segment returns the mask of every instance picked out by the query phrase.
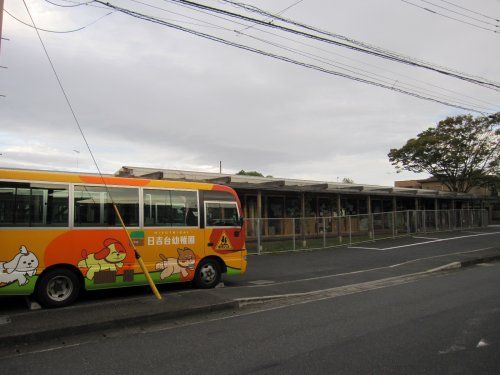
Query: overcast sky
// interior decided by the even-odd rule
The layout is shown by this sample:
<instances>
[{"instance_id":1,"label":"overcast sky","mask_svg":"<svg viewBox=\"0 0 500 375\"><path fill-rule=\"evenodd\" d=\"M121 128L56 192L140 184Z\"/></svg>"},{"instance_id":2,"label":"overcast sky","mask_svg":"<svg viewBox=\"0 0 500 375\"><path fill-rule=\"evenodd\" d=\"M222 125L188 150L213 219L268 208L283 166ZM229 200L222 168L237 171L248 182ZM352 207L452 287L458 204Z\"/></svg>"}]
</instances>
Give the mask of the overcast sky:
<instances>
[{"instance_id":1,"label":"overcast sky","mask_svg":"<svg viewBox=\"0 0 500 375\"><path fill-rule=\"evenodd\" d=\"M348 177L359 183L393 185L393 180L420 177L410 173L396 174L387 157L390 148L402 146L407 139L444 118L467 112L254 54L116 12L77 32L59 34L40 32L102 171L113 174L123 165L218 172L220 159L225 173L253 170L277 177L299 178L332 181ZM59 88L34 30L4 14L3 38L0 55L0 80L0 114L0 167L95 171L88 152ZM500 35L439 16L397 0L304 0L285 12L283 16L374 45L500 83ZM493 112L500 111L500 93L424 70L393 63L333 46L270 30L274 35L262 32L263 26L249 28L190 10L165 0L140 0L163 9L147 7L130 0L108 0L113 4L172 21L180 25L268 51L337 70L332 64L348 64L348 69L361 68L368 74L382 74L393 86L432 91L445 100L459 100L482 105ZM38 27L58 31L75 30L110 12L95 6L59 7L42 0L26 0ZM500 19L500 0L449 0L454 3ZM276 13L293 4L297 0L244 1ZM25 22L30 22L21 0L5 0L5 9ZM316 55L316 60L256 40L252 36ZM215 0L198 0L203 3L239 12L236 8ZM57 4L72 5L65 0L49 0ZM450 6L439 0L429 0L441 6ZM419 0L410 0L417 5L430 6ZM485 23L463 19L493 29Z\"/></svg>"}]
</instances>

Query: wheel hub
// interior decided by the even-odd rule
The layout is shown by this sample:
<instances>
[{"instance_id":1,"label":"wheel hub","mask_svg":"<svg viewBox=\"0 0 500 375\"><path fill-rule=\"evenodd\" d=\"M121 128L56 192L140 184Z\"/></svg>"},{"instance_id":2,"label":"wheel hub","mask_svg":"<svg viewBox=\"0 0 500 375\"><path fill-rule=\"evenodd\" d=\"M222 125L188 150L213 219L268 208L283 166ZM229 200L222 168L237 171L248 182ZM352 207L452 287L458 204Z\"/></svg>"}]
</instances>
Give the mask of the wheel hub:
<instances>
[{"instance_id":1,"label":"wheel hub","mask_svg":"<svg viewBox=\"0 0 500 375\"><path fill-rule=\"evenodd\" d=\"M50 280L47 285L47 294L52 300L60 302L66 300L71 294L73 290L73 284L69 278L65 276L57 276Z\"/></svg>"}]
</instances>

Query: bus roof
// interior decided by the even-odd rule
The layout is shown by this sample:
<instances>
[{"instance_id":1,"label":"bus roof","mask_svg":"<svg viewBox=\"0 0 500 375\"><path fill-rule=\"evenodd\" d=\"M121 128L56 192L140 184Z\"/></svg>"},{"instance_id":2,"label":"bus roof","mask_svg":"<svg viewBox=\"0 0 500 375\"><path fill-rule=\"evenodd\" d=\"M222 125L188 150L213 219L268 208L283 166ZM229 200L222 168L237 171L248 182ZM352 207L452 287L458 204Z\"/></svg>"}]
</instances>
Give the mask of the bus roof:
<instances>
[{"instance_id":1,"label":"bus roof","mask_svg":"<svg viewBox=\"0 0 500 375\"><path fill-rule=\"evenodd\" d=\"M225 186L208 183L194 182L171 180L154 180L142 178L116 177L112 175L106 174L101 175L97 174L65 171L55 171L26 169L0 168L0 179L16 180L23 181L51 182L102 185L106 185L138 187L149 187L190 189L213 190L216 185L218 190L226 190L231 191L233 190Z\"/></svg>"}]
</instances>

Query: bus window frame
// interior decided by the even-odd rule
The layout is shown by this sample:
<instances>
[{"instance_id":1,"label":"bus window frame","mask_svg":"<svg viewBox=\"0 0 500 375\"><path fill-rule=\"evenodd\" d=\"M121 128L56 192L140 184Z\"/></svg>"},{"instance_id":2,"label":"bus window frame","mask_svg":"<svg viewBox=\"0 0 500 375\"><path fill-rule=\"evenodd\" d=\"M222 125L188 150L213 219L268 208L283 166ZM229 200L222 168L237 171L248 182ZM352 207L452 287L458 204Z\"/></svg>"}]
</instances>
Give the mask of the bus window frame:
<instances>
[{"instance_id":1,"label":"bus window frame","mask_svg":"<svg viewBox=\"0 0 500 375\"><path fill-rule=\"evenodd\" d=\"M72 188L71 183L58 182L48 181L30 180L10 179L0 179L0 182L4 182L38 184L56 185L63 186L67 187L68 195L68 221L67 226L11 226L13 227L5 226L0 226L0 231L23 230L67 230L72 229L71 224L72 203L71 205Z\"/></svg>"},{"instance_id":2,"label":"bus window frame","mask_svg":"<svg viewBox=\"0 0 500 375\"><path fill-rule=\"evenodd\" d=\"M167 229L178 230L183 229L187 230L200 229L201 225L202 208L200 196L200 191L206 189L183 189L163 187L142 187L111 184L100 184L80 182L68 182L37 180L9 179L0 179L1 182L23 183L46 184L66 187L68 191L68 222L66 226L30 226L0 227L0 231L15 230L120 230L121 226L84 226L86 227L75 226L74 213L75 205L74 198L75 186L102 187L134 189L138 190L139 216L139 221L138 226L126 226L127 229L139 230L154 229ZM197 226L144 226L144 189L149 190L184 191L196 192L198 208L198 221ZM239 210L237 205L238 215Z\"/></svg>"},{"instance_id":3,"label":"bus window frame","mask_svg":"<svg viewBox=\"0 0 500 375\"><path fill-rule=\"evenodd\" d=\"M198 221L196 226L144 226L144 202L142 204L142 210L140 210L140 220L141 228L145 230L148 229L159 229L168 230L166 229L179 230L200 229L201 219L200 194L200 189L186 189L168 188L164 187L160 188L156 187L140 187L141 193L140 198L144 200L144 190L151 190L174 191L183 191L196 192L197 205L198 213L197 221Z\"/></svg>"},{"instance_id":4,"label":"bus window frame","mask_svg":"<svg viewBox=\"0 0 500 375\"><path fill-rule=\"evenodd\" d=\"M211 226L207 224L207 203L228 204L233 204L236 206L236 210L238 217L238 219L241 218L241 214L239 208L238 202L236 201L215 201L211 200L209 201L204 201L204 218L205 228L217 229L232 228L240 228L241 226L237 223L233 226Z\"/></svg>"},{"instance_id":5,"label":"bus window frame","mask_svg":"<svg viewBox=\"0 0 500 375\"><path fill-rule=\"evenodd\" d=\"M123 229L121 225L111 226L74 226L74 209L75 205L74 198L74 186L101 187L105 189L110 188L116 188L135 189L139 192L138 203L139 207L138 218L138 225L134 226L124 225L128 229L132 229L134 230L141 229L141 200L140 187L134 186L121 185L101 184L75 183L71 183L72 200L71 206L73 215L70 220L71 220L71 224L70 229L75 230L108 230L117 229L115 230Z\"/></svg>"}]
</instances>

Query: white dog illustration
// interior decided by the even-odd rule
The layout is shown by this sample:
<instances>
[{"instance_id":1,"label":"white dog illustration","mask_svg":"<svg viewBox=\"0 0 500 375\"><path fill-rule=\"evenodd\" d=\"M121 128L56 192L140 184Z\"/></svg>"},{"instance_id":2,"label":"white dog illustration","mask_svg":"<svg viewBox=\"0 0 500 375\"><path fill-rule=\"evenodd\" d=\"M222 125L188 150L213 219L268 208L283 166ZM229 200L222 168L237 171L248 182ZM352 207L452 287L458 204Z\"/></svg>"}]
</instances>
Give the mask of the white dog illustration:
<instances>
[{"instance_id":1,"label":"white dog illustration","mask_svg":"<svg viewBox=\"0 0 500 375\"><path fill-rule=\"evenodd\" d=\"M33 276L36 274L36 270L39 264L37 257L31 252L27 250L25 246L21 246L18 254L11 260L7 262L0 262L0 287L8 285L17 281L20 286L27 284L28 280L26 276Z\"/></svg>"}]
</instances>

